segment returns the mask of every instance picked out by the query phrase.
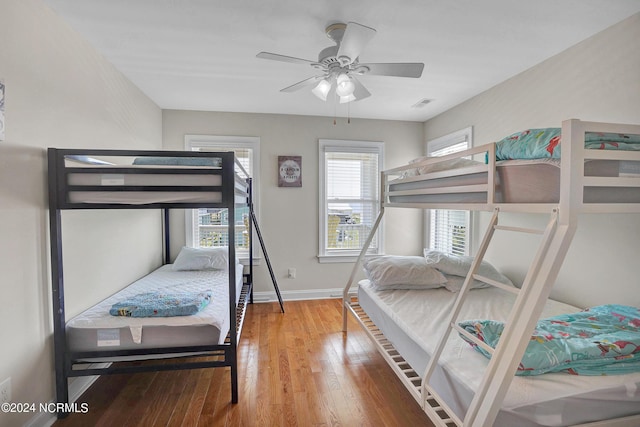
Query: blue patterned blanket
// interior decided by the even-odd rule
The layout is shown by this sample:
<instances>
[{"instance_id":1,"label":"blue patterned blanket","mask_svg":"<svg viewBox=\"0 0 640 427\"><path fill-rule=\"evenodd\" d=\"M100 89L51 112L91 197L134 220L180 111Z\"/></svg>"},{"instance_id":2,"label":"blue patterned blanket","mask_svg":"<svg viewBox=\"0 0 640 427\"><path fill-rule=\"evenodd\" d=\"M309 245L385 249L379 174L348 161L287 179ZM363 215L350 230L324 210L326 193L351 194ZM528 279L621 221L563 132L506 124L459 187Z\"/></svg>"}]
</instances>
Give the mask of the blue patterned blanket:
<instances>
[{"instance_id":1,"label":"blue patterned blanket","mask_svg":"<svg viewBox=\"0 0 640 427\"><path fill-rule=\"evenodd\" d=\"M603 305L590 308L578 313L568 314L543 319L538 322L518 369L516 375L537 375L545 373L562 371L578 375L602 375L640 372L640 308L619 305ZM491 320L470 320L459 323L465 330L494 348L504 328L504 323ZM460 335L478 351L487 357L492 357L489 353Z\"/></svg>"},{"instance_id":2,"label":"blue patterned blanket","mask_svg":"<svg viewBox=\"0 0 640 427\"><path fill-rule=\"evenodd\" d=\"M522 159L561 158L561 128L543 128L541 129L529 129L509 135L496 143L496 160ZM640 150L640 135L631 135L611 133L589 132L585 134L585 148L592 149L623 150Z\"/></svg>"},{"instance_id":3,"label":"blue patterned blanket","mask_svg":"<svg viewBox=\"0 0 640 427\"><path fill-rule=\"evenodd\" d=\"M204 292L192 292L170 293L155 292L138 294L127 299L112 305L109 313L114 316L139 317L161 317L184 316L195 314L206 307L209 303L212 295L212 291L206 291Z\"/></svg>"}]
</instances>

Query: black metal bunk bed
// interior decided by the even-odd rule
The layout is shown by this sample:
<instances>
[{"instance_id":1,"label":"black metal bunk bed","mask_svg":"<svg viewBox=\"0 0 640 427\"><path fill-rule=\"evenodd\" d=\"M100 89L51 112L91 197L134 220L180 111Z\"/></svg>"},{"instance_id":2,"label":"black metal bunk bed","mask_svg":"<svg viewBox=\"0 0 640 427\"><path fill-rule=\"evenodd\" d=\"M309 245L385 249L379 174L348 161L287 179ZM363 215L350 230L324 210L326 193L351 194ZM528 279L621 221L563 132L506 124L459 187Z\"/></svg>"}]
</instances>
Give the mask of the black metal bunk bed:
<instances>
[{"instance_id":1,"label":"black metal bunk bed","mask_svg":"<svg viewBox=\"0 0 640 427\"><path fill-rule=\"evenodd\" d=\"M236 270L233 265L236 259L234 216L237 205L249 206L251 218L255 218L251 198L251 178L239 176L236 169L246 174L232 152L206 152L60 149L48 148L48 159L52 294L54 323L54 342L57 403L68 403L69 397L68 381L70 377L108 374L221 367L230 366L231 386L231 402L238 403L237 348L247 303L252 301L253 263L252 239L249 237L249 273L244 275L244 281L239 297L236 290ZM69 351L66 328L61 219L63 210L81 209L164 209L164 251L165 265L169 260L169 210L173 208L187 209L194 208L227 209L229 219L227 228L229 245L229 331L223 344L121 350ZM170 362L138 364L134 365L110 364L103 368L77 369L80 361L128 357L141 358L177 357ZM126 159L127 165L123 166L104 161L105 158ZM131 164L131 158L147 159L145 166ZM201 358L190 361L184 357L197 354L217 357ZM252 237L252 221L248 220L247 235Z\"/></svg>"}]
</instances>

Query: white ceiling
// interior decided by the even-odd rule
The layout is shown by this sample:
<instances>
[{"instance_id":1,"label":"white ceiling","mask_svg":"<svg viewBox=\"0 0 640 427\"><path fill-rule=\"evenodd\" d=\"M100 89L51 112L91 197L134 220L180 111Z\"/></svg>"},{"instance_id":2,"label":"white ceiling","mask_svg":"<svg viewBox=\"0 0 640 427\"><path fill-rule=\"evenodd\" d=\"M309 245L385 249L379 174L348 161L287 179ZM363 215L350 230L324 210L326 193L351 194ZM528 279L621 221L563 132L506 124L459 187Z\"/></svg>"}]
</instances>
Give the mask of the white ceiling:
<instances>
[{"instance_id":1,"label":"white ceiling","mask_svg":"<svg viewBox=\"0 0 640 427\"><path fill-rule=\"evenodd\" d=\"M640 1L636 0L351 0L302 1L293 0L43 0L161 108L172 109L316 115L419 121L424 121L537 64L600 31L640 11ZM376 29L377 33L360 56L360 62L424 62L425 69L420 79L372 76L359 78L373 96L344 106L321 101L305 89L294 93L283 93L278 90L317 74L316 70L306 65L256 59L257 52L266 51L315 61L320 50L333 44L323 31L331 23L353 21ZM423 108L411 108L423 98L434 100Z\"/></svg>"}]
</instances>

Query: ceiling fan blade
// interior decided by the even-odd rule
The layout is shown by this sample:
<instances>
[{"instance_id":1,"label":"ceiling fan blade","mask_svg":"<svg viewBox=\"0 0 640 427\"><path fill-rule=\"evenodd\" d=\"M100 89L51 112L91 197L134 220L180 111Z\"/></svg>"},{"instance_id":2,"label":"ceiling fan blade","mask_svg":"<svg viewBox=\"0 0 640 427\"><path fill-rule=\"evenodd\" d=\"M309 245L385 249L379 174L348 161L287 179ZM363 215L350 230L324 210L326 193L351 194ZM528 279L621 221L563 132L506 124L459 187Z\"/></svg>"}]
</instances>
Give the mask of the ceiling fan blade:
<instances>
[{"instance_id":1,"label":"ceiling fan blade","mask_svg":"<svg viewBox=\"0 0 640 427\"><path fill-rule=\"evenodd\" d=\"M337 57L343 66L350 64L356 60L364 48L376 33L375 29L353 22L349 22L346 27L343 37L338 50Z\"/></svg>"},{"instance_id":2,"label":"ceiling fan blade","mask_svg":"<svg viewBox=\"0 0 640 427\"><path fill-rule=\"evenodd\" d=\"M282 92L294 92L303 88L307 87L312 86L317 83L325 77L324 75L319 75L321 76L315 76L304 80L299 82L280 90Z\"/></svg>"},{"instance_id":3,"label":"ceiling fan blade","mask_svg":"<svg viewBox=\"0 0 640 427\"><path fill-rule=\"evenodd\" d=\"M361 82L354 77L352 76L351 78L355 86L355 88L353 93L354 97L355 95L356 101L369 97L372 94L363 86Z\"/></svg>"},{"instance_id":4,"label":"ceiling fan blade","mask_svg":"<svg viewBox=\"0 0 640 427\"><path fill-rule=\"evenodd\" d=\"M291 63L309 64L310 65L316 62L305 59L287 56L268 52L261 52L256 55L256 57L264 59L272 60Z\"/></svg>"},{"instance_id":5,"label":"ceiling fan blade","mask_svg":"<svg viewBox=\"0 0 640 427\"><path fill-rule=\"evenodd\" d=\"M371 75L391 76L400 77L404 77L417 78L421 77L424 67L424 63L361 63L360 66L364 66L370 69L364 74Z\"/></svg>"}]
</instances>

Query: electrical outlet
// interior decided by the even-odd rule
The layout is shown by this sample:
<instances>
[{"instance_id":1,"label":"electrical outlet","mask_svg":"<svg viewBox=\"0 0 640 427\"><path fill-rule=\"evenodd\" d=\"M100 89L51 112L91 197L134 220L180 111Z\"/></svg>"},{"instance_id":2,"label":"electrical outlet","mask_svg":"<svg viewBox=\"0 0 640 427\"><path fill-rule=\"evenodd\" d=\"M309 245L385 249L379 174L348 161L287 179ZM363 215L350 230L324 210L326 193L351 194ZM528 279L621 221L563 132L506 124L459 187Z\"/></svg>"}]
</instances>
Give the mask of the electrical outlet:
<instances>
[{"instance_id":1,"label":"electrical outlet","mask_svg":"<svg viewBox=\"0 0 640 427\"><path fill-rule=\"evenodd\" d=\"M11 400L11 379L10 377L3 381L0 385L0 403L9 403Z\"/></svg>"}]
</instances>

